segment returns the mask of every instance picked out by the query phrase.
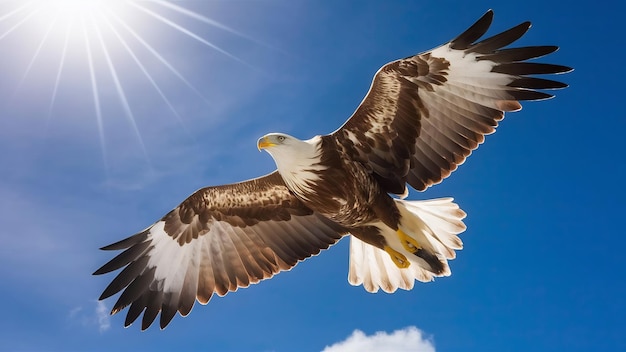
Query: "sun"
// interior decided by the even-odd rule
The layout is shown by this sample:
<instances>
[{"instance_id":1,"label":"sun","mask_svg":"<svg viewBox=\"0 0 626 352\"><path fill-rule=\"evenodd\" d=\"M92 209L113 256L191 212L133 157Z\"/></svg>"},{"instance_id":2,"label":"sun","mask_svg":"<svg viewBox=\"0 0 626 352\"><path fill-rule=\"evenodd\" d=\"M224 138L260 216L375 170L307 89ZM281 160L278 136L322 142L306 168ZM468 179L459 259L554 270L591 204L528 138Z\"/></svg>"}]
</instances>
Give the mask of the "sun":
<instances>
[{"instance_id":1,"label":"sun","mask_svg":"<svg viewBox=\"0 0 626 352\"><path fill-rule=\"evenodd\" d=\"M79 22L99 22L113 15L120 15L124 12L128 11L130 6L133 2L129 0L35 0L29 3L33 13L43 22L53 21L60 24L66 24L70 25Z\"/></svg>"},{"instance_id":2,"label":"sun","mask_svg":"<svg viewBox=\"0 0 626 352\"><path fill-rule=\"evenodd\" d=\"M34 10L44 15L64 23L72 22L92 17L97 17L111 13L119 13L128 2L124 0L35 0L32 4Z\"/></svg>"},{"instance_id":3,"label":"sun","mask_svg":"<svg viewBox=\"0 0 626 352\"><path fill-rule=\"evenodd\" d=\"M76 14L87 13L92 11L96 11L101 9L107 4L120 3L118 1L87 0L38 0L39 6L43 6L48 7L51 9L56 10L70 14Z\"/></svg>"}]
</instances>

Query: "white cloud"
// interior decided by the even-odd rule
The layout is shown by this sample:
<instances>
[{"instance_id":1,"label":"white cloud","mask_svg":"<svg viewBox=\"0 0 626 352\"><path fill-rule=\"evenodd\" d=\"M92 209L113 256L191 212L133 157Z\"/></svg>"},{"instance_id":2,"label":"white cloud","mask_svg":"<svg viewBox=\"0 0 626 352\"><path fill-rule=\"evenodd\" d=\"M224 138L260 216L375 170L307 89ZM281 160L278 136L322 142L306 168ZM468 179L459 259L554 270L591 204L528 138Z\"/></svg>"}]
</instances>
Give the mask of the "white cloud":
<instances>
[{"instance_id":1,"label":"white cloud","mask_svg":"<svg viewBox=\"0 0 626 352\"><path fill-rule=\"evenodd\" d=\"M431 337L425 337L422 331L413 326L398 330L391 333L381 331L369 336L365 335L362 331L356 330L345 340L326 347L322 352L350 352L354 351L363 352L373 351L380 352L434 352L435 348Z\"/></svg>"},{"instance_id":2,"label":"white cloud","mask_svg":"<svg viewBox=\"0 0 626 352\"><path fill-rule=\"evenodd\" d=\"M97 301L96 306L96 313L99 330L101 333L109 329L110 327L110 316L107 308L103 301Z\"/></svg>"},{"instance_id":3,"label":"white cloud","mask_svg":"<svg viewBox=\"0 0 626 352\"><path fill-rule=\"evenodd\" d=\"M100 333L103 333L111 327L110 320L109 309L103 301L92 301L95 305L94 310L87 310L83 309L83 306L76 306L70 310L68 316L71 322L77 323L85 328L92 329L96 326Z\"/></svg>"}]
</instances>

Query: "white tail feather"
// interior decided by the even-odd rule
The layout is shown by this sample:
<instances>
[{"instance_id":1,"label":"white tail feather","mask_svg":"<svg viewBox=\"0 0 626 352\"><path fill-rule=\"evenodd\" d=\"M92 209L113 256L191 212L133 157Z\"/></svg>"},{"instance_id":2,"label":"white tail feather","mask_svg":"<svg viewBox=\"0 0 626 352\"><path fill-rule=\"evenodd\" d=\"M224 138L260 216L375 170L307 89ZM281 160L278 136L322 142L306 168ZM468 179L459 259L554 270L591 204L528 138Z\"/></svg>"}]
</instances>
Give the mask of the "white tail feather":
<instances>
[{"instance_id":1,"label":"white tail feather","mask_svg":"<svg viewBox=\"0 0 626 352\"><path fill-rule=\"evenodd\" d=\"M401 244L396 231L381 224L377 225L381 230L381 234L386 238L388 245L408 258L411 264L408 268L398 268L387 253L352 236L350 244L350 264L348 281L353 285L357 286L362 284L367 291L373 293L381 289L389 294L399 289L412 290L415 280L425 282L432 281L435 276L450 276L450 270L446 260L455 258L455 250L462 249L463 243L457 235L467 229L462 220L467 215L454 203L451 197L421 201L413 201L395 200L401 215L400 229L413 238L425 249L434 254L444 266L444 270L438 274L429 271L430 266L422 259L407 251Z\"/></svg>"}]
</instances>

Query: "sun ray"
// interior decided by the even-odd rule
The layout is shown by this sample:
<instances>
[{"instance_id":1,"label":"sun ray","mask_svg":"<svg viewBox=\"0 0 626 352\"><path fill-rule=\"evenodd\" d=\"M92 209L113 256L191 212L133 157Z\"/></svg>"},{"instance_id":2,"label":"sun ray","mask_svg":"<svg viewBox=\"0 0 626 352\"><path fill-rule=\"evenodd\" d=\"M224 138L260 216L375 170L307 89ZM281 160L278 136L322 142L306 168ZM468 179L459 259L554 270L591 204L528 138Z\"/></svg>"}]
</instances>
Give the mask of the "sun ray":
<instances>
[{"instance_id":1,"label":"sun ray","mask_svg":"<svg viewBox=\"0 0 626 352\"><path fill-rule=\"evenodd\" d=\"M66 58L69 42L70 33L74 22L69 22L67 25L66 30L63 47L62 48L61 57L57 71L57 74L55 80L52 96L50 101L48 113L48 117L47 121L49 123L58 92L58 88L60 83L62 73Z\"/></svg>"},{"instance_id":2,"label":"sun ray","mask_svg":"<svg viewBox=\"0 0 626 352\"><path fill-rule=\"evenodd\" d=\"M122 85L107 47L99 27L95 23L93 16L90 16L92 22L92 26L95 31L98 40L115 86L117 94L125 114L129 121L137 138L145 158L149 165L151 164L143 139L136 123L136 119L128 102L127 97Z\"/></svg>"},{"instance_id":3,"label":"sun ray","mask_svg":"<svg viewBox=\"0 0 626 352\"><path fill-rule=\"evenodd\" d=\"M32 0L21 6L9 12L1 17L0 18L0 22L2 22L7 19L20 12L31 5L33 2Z\"/></svg>"},{"instance_id":4,"label":"sun ray","mask_svg":"<svg viewBox=\"0 0 626 352\"><path fill-rule=\"evenodd\" d=\"M188 9L179 5L174 4L170 1L162 0L146 0L148 1L162 6L172 10L204 23L220 29L250 41L254 43L276 51L284 52L284 50L275 47L271 45L225 25L222 23L207 17L196 12Z\"/></svg>"},{"instance_id":5,"label":"sun ray","mask_svg":"<svg viewBox=\"0 0 626 352\"><path fill-rule=\"evenodd\" d=\"M254 43L265 47L274 50L279 51L284 53L284 50L278 48L234 29L219 22L193 11L179 5L174 4L170 1L162 0L146 0L148 1L162 6L172 10L204 23L220 29L250 41ZM258 69L253 67L251 68Z\"/></svg>"},{"instance_id":6,"label":"sun ray","mask_svg":"<svg viewBox=\"0 0 626 352\"><path fill-rule=\"evenodd\" d=\"M36 14L41 11L41 8L37 8L33 10L30 13L23 17L20 21L16 23L0 36L0 40L4 39L7 36L26 22L32 17Z\"/></svg>"},{"instance_id":7,"label":"sun ray","mask_svg":"<svg viewBox=\"0 0 626 352\"><path fill-rule=\"evenodd\" d=\"M122 19L114 13L110 11L110 15L140 43L158 60L190 89L207 104L209 105L212 103L199 91L166 59L155 49L148 43L129 25Z\"/></svg>"},{"instance_id":8,"label":"sun ray","mask_svg":"<svg viewBox=\"0 0 626 352\"><path fill-rule=\"evenodd\" d=\"M232 54L212 43L206 40L195 33L180 25L160 15L149 9L134 2L128 3L135 7L148 14L154 18L169 26L213 49L232 59L245 65L251 68L255 69L253 66L243 60Z\"/></svg>"},{"instance_id":9,"label":"sun ray","mask_svg":"<svg viewBox=\"0 0 626 352\"><path fill-rule=\"evenodd\" d=\"M258 42L255 39L250 37L227 26L219 22L183 7L172 3L170 1L158 0L150 0L150 2L157 4L175 11L192 18L210 25L225 31L236 35L254 42Z\"/></svg>"},{"instance_id":10,"label":"sun ray","mask_svg":"<svg viewBox=\"0 0 626 352\"><path fill-rule=\"evenodd\" d=\"M127 51L137 65L157 92L173 114L175 115L179 123L188 135L189 131L180 115L176 110L170 101L141 61L136 55L133 50L115 27L106 16L103 16L104 21L108 25L110 29L115 35L122 45Z\"/></svg>"},{"instance_id":11,"label":"sun ray","mask_svg":"<svg viewBox=\"0 0 626 352\"><path fill-rule=\"evenodd\" d=\"M37 58L38 58L43 47L51 33L53 28L57 21L56 17L50 24L46 30L43 37L39 44L22 77L19 83L17 84L16 91L19 91L30 72Z\"/></svg>"},{"instance_id":12,"label":"sun ray","mask_svg":"<svg viewBox=\"0 0 626 352\"><path fill-rule=\"evenodd\" d=\"M84 19L81 18L82 34L83 32L87 54L87 59L89 68L92 93L93 98L100 143L105 175L107 180L110 180L108 161L107 161L105 137L104 132L103 119L98 87L93 60L93 55L91 49L91 41L87 32Z\"/></svg>"}]
</instances>

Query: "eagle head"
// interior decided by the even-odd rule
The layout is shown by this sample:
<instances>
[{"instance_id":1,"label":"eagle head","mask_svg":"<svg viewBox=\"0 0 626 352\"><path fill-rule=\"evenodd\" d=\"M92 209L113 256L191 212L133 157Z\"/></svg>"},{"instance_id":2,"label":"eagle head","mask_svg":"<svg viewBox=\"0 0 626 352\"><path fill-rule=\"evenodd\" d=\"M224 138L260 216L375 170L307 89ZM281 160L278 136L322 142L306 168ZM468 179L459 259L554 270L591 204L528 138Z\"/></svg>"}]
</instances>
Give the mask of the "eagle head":
<instances>
[{"instance_id":1,"label":"eagle head","mask_svg":"<svg viewBox=\"0 0 626 352\"><path fill-rule=\"evenodd\" d=\"M320 171L327 168L320 164L322 151L321 144L321 136L316 136L308 140L301 140L286 134L280 133L270 133L260 138L257 145L259 150L265 150L271 155L275 162L278 170L290 189L295 189L302 188L299 184L306 184L319 178L315 171Z\"/></svg>"},{"instance_id":2,"label":"eagle head","mask_svg":"<svg viewBox=\"0 0 626 352\"><path fill-rule=\"evenodd\" d=\"M266 149L269 152L268 148L272 148L277 147L294 145L301 141L294 137L281 133L271 133L267 134L259 139L257 144L259 151Z\"/></svg>"}]
</instances>

